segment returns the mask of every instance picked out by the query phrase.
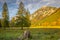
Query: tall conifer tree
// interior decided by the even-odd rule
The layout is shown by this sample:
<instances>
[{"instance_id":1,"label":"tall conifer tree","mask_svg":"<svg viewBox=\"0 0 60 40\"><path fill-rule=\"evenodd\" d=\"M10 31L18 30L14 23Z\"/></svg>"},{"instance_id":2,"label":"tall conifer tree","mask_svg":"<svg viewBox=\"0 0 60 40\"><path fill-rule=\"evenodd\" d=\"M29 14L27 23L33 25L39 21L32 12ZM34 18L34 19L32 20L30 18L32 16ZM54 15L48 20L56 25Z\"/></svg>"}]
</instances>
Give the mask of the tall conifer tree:
<instances>
[{"instance_id":1,"label":"tall conifer tree","mask_svg":"<svg viewBox=\"0 0 60 40\"><path fill-rule=\"evenodd\" d=\"M8 9L6 1L3 5L2 17L2 27L9 27L9 16Z\"/></svg>"},{"instance_id":2,"label":"tall conifer tree","mask_svg":"<svg viewBox=\"0 0 60 40\"><path fill-rule=\"evenodd\" d=\"M18 11L17 15L21 16L20 17L20 19L18 20L17 19L18 23L17 21L17 26L18 24L21 28L22 30L23 28L24 27L29 27L28 24L28 19L27 21L28 17L27 19L28 15L28 11L24 8L24 4L21 2L20 2ZM19 22L19 20L21 21Z\"/></svg>"}]
</instances>

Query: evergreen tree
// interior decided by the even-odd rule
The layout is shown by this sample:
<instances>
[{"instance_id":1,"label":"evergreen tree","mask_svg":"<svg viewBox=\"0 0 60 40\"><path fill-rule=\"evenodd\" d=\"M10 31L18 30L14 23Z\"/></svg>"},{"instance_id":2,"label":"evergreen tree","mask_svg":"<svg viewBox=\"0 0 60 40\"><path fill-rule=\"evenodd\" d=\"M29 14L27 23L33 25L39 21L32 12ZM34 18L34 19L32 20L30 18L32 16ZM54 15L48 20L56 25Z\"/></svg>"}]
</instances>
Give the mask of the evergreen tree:
<instances>
[{"instance_id":1,"label":"evergreen tree","mask_svg":"<svg viewBox=\"0 0 60 40\"><path fill-rule=\"evenodd\" d=\"M28 9L27 9L26 13L26 17L29 21L30 19L30 13Z\"/></svg>"},{"instance_id":2,"label":"evergreen tree","mask_svg":"<svg viewBox=\"0 0 60 40\"><path fill-rule=\"evenodd\" d=\"M2 17L2 27L9 27L9 18L8 9L6 1L3 5Z\"/></svg>"},{"instance_id":3,"label":"evergreen tree","mask_svg":"<svg viewBox=\"0 0 60 40\"><path fill-rule=\"evenodd\" d=\"M25 11L24 4L21 2L20 2L18 11L18 15L23 16L23 15Z\"/></svg>"},{"instance_id":4,"label":"evergreen tree","mask_svg":"<svg viewBox=\"0 0 60 40\"><path fill-rule=\"evenodd\" d=\"M18 20L19 21L17 24L19 24L17 25L21 27L22 30L24 26L24 19L25 19L24 15L25 7L24 9L24 5L21 1L19 5L18 15L20 15L20 19ZM20 22L19 20L21 20Z\"/></svg>"},{"instance_id":5,"label":"evergreen tree","mask_svg":"<svg viewBox=\"0 0 60 40\"><path fill-rule=\"evenodd\" d=\"M27 19L28 15L28 11L26 11L25 7L24 9L24 5L21 1L19 5L18 14L16 14L20 16L19 19L18 19L16 24L20 27L21 27L22 30L23 28L24 27L29 27L28 24L28 17Z\"/></svg>"},{"instance_id":6,"label":"evergreen tree","mask_svg":"<svg viewBox=\"0 0 60 40\"><path fill-rule=\"evenodd\" d=\"M30 17L30 13L28 9L27 8L26 14L26 18L28 26L32 25L31 24Z\"/></svg>"}]
</instances>

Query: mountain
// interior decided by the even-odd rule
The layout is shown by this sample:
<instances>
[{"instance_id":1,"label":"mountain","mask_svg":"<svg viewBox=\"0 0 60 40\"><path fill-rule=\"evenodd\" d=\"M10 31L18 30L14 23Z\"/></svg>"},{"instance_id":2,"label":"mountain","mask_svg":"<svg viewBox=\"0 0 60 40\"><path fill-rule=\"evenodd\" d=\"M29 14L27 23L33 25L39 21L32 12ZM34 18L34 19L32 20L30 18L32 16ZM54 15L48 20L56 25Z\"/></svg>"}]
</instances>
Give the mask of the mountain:
<instances>
[{"instance_id":1,"label":"mountain","mask_svg":"<svg viewBox=\"0 0 60 40\"><path fill-rule=\"evenodd\" d=\"M56 8L56 7L45 6L39 9L36 12L32 14L33 17L32 17L33 19L31 20L32 21L32 25L35 25L35 26L56 26L57 25L57 26L60 25L60 21L59 20L60 20L60 17L59 17L60 16L60 8ZM57 21L59 21L57 22ZM59 22L59 23L58 22Z\"/></svg>"},{"instance_id":2,"label":"mountain","mask_svg":"<svg viewBox=\"0 0 60 40\"><path fill-rule=\"evenodd\" d=\"M42 20L40 21L39 22L40 25L43 26L60 26L60 8L58 8L52 15L48 16Z\"/></svg>"},{"instance_id":3,"label":"mountain","mask_svg":"<svg viewBox=\"0 0 60 40\"><path fill-rule=\"evenodd\" d=\"M36 21L34 20L40 20L47 16L51 15L52 13L56 11L57 8L56 7L44 6L43 7L39 9L31 15L32 19L30 20L34 21L32 20Z\"/></svg>"}]
</instances>

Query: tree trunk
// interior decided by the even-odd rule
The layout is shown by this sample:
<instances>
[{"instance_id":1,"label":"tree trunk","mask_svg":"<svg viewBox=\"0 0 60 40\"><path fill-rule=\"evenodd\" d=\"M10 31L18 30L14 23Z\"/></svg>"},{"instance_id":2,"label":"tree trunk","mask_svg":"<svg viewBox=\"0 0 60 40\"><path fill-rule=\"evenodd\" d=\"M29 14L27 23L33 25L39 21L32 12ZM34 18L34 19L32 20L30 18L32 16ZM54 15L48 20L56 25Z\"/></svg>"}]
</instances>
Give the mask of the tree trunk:
<instances>
[{"instance_id":1,"label":"tree trunk","mask_svg":"<svg viewBox=\"0 0 60 40\"><path fill-rule=\"evenodd\" d=\"M21 30L23 30L23 27L21 27Z\"/></svg>"}]
</instances>

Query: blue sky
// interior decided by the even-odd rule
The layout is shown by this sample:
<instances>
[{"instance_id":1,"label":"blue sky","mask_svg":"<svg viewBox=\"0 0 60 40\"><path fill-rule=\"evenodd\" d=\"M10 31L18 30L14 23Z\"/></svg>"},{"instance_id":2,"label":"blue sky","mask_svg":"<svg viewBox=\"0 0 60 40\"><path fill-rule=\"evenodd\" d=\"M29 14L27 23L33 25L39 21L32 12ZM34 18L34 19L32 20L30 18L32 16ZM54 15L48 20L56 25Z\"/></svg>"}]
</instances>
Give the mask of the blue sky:
<instances>
[{"instance_id":1,"label":"blue sky","mask_svg":"<svg viewBox=\"0 0 60 40\"><path fill-rule=\"evenodd\" d=\"M15 16L18 10L19 3L22 1L24 3L26 10L28 8L31 14L37 10L37 9L42 7L43 6L51 6L60 7L60 0L0 0L0 17L1 19L2 7L4 2L7 2L8 6L10 19Z\"/></svg>"}]
</instances>

